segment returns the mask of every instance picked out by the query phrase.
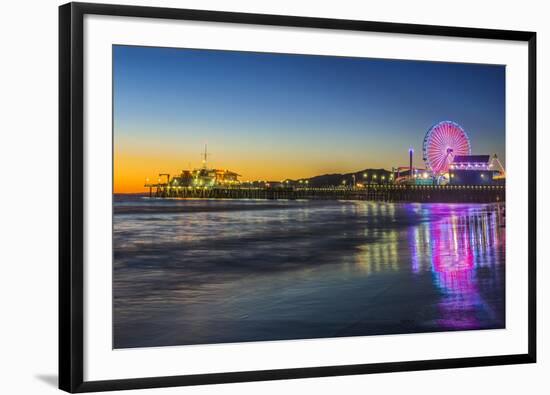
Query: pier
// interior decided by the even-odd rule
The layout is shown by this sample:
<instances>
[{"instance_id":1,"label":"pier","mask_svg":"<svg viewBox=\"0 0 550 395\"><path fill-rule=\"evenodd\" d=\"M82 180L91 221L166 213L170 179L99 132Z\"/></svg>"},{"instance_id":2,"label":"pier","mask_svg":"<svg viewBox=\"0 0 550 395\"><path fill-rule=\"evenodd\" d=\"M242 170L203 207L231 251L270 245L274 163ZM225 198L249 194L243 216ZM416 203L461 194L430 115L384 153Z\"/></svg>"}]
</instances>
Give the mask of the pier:
<instances>
[{"instance_id":1,"label":"pier","mask_svg":"<svg viewBox=\"0 0 550 395\"><path fill-rule=\"evenodd\" d=\"M482 203L501 202L505 201L505 186L501 185L396 185L369 185L362 187L326 187L322 188L306 187L273 188L261 187L234 186L228 187L217 186L209 187L173 186L166 184L146 184L150 197L161 198L227 199L266 199L275 200L279 199L294 200L300 199L313 200L355 200L397 202L450 203Z\"/></svg>"}]
</instances>

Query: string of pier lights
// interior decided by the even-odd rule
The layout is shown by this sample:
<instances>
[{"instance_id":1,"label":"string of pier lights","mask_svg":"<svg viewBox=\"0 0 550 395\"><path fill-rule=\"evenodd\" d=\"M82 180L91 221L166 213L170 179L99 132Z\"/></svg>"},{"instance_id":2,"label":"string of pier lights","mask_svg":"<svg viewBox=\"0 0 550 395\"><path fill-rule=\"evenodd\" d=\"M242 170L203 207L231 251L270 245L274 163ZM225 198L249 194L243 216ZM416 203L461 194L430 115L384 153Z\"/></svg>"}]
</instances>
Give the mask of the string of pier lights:
<instances>
[{"instance_id":1,"label":"string of pier lights","mask_svg":"<svg viewBox=\"0 0 550 395\"><path fill-rule=\"evenodd\" d=\"M473 164L470 163L466 164L452 164L449 166L453 169L460 168L486 168L490 167L490 165L480 164L482 163L477 163Z\"/></svg>"}]
</instances>

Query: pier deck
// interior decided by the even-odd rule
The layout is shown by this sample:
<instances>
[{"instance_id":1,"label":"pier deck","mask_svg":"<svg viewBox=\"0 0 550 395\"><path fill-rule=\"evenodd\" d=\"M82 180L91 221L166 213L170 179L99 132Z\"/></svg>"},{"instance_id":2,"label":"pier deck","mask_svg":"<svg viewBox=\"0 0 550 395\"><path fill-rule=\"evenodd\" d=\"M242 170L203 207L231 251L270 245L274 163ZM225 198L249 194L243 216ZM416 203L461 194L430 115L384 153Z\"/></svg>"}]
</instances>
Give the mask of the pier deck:
<instances>
[{"instance_id":1,"label":"pier deck","mask_svg":"<svg viewBox=\"0 0 550 395\"><path fill-rule=\"evenodd\" d=\"M371 185L359 188L355 187L335 187L315 188L311 187L269 188L238 186L228 187L199 187L169 186L165 184L146 184L150 197L165 198L202 198L225 199L281 199L294 200L299 199L322 200L360 200L393 202L470 203L480 203L501 202L505 201L505 186L501 185L442 186L402 185Z\"/></svg>"}]
</instances>

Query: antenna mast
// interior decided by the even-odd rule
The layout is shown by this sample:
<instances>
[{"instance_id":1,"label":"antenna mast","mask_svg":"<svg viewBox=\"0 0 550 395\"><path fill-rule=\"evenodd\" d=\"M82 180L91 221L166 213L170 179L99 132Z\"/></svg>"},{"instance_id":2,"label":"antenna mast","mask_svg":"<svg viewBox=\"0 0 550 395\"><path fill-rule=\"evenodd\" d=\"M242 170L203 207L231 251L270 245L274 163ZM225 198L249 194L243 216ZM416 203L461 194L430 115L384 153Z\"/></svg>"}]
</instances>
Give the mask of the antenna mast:
<instances>
[{"instance_id":1,"label":"antenna mast","mask_svg":"<svg viewBox=\"0 0 550 395\"><path fill-rule=\"evenodd\" d=\"M208 155L207 148L207 144L205 144L204 152L201 156L203 157L202 161L203 167L203 169L206 169L207 167L207 160L209 153Z\"/></svg>"}]
</instances>

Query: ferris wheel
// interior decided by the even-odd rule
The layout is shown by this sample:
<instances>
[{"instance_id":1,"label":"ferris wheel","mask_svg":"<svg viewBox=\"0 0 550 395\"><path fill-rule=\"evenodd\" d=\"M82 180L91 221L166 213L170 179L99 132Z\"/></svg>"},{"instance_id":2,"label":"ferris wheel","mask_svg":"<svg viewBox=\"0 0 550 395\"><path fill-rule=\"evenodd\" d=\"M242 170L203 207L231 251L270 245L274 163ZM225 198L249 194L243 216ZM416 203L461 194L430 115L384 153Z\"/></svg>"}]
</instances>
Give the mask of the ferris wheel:
<instances>
[{"instance_id":1,"label":"ferris wheel","mask_svg":"<svg viewBox=\"0 0 550 395\"><path fill-rule=\"evenodd\" d=\"M470 141L464 129L458 124L452 121L442 121L431 127L426 134L423 143L423 157L427 169L432 171L434 177L448 172L449 166L453 161L455 156L462 155L470 155L471 151Z\"/></svg>"}]
</instances>

